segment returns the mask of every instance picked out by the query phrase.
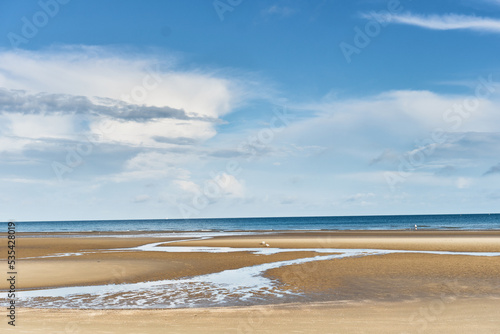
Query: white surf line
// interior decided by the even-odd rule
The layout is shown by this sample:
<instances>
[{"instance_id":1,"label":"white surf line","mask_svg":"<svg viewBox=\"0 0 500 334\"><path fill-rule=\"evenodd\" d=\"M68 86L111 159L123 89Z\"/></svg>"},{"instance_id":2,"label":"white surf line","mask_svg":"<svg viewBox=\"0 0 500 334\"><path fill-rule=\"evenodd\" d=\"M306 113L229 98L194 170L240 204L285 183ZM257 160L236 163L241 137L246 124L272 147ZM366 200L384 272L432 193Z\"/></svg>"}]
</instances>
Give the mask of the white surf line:
<instances>
[{"instance_id":1,"label":"white surf line","mask_svg":"<svg viewBox=\"0 0 500 334\"><path fill-rule=\"evenodd\" d=\"M170 241L146 244L142 246L122 249L135 251L192 252L211 252L215 253L248 251L257 254L274 254L282 252L313 251L319 253L338 253L327 255L318 255L313 257L267 263L182 279L112 285L84 286L32 290L19 292L20 301L26 302L26 306L50 308L54 307L77 308L171 308L221 305L262 298L262 296L281 297L295 294L279 287L278 282L262 276L267 270L302 263L358 256L379 255L395 253L414 253L450 255L485 256L500 256L500 252L463 252L363 249L307 248L301 249L208 247L192 247L168 246L164 247L158 246L177 241Z\"/></svg>"}]
</instances>

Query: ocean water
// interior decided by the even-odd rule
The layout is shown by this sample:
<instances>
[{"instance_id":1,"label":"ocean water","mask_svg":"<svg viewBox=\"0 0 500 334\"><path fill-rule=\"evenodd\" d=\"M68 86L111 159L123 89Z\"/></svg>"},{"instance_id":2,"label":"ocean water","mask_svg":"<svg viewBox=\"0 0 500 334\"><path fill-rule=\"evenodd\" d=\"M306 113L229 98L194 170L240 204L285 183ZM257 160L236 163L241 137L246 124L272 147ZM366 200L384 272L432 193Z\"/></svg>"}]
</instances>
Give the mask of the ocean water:
<instances>
[{"instance_id":1,"label":"ocean water","mask_svg":"<svg viewBox=\"0 0 500 334\"><path fill-rule=\"evenodd\" d=\"M245 231L264 230L268 231L291 230L406 230L413 229L416 224L420 230L430 229L437 230L489 230L500 229L500 214L466 214L462 215L405 215L383 216L343 216L321 217L280 217L258 218L223 218L201 219L169 219L147 220L104 220L82 221L53 221L31 222L16 222L16 232L86 232L90 231L109 232L138 231L156 231L160 232L173 231ZM3 222L3 230L7 232L7 223Z\"/></svg>"}]
</instances>

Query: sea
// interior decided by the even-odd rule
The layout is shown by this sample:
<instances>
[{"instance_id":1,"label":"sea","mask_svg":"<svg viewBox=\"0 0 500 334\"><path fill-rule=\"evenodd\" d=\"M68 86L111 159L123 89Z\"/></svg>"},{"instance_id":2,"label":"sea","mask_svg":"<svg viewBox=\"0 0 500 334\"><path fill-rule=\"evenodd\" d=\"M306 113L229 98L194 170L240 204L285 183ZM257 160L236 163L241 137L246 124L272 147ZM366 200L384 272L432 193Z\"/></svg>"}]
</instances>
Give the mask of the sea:
<instances>
[{"instance_id":1,"label":"sea","mask_svg":"<svg viewBox=\"0 0 500 334\"><path fill-rule=\"evenodd\" d=\"M132 231L155 232L184 231L194 232L199 231L223 232L238 231L273 231L296 230L414 230L416 225L419 230L500 230L500 214L443 214L439 215L389 215L367 216L332 216L310 217L274 217L252 218L220 218L198 219L168 219L102 220L70 221L16 221L16 232L123 232ZM4 230L7 231L7 222L3 222Z\"/></svg>"}]
</instances>

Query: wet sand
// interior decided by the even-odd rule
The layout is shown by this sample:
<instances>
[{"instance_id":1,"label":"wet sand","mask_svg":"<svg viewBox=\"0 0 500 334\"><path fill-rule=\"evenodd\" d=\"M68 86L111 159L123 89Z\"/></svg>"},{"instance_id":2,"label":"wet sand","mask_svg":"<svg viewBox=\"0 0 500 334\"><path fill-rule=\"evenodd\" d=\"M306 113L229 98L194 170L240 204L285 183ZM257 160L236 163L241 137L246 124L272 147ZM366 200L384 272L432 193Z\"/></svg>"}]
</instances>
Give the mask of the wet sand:
<instances>
[{"instance_id":1,"label":"wet sand","mask_svg":"<svg viewBox=\"0 0 500 334\"><path fill-rule=\"evenodd\" d=\"M360 248L406 250L451 251L461 251L492 252L500 250L500 231L336 231L334 232L294 232L283 233L267 236L248 236L244 237L234 236L221 237L205 240L183 242L175 243L179 245L191 246L248 247L254 247L264 240L272 247L295 248Z\"/></svg>"},{"instance_id":2,"label":"wet sand","mask_svg":"<svg viewBox=\"0 0 500 334\"><path fill-rule=\"evenodd\" d=\"M300 251L270 255L257 255L245 251L233 253L177 253L120 251L108 249L129 248L151 243L165 241L164 247L175 246L201 246L247 248L265 248L260 244L263 240L272 247L293 249L302 248L358 248L443 251L489 252L500 251L500 232L446 231L340 231L336 232L289 232L266 235L224 236L203 240L171 242L186 238L130 237L92 237L87 232L85 237L29 237L17 237L17 255L21 289L67 286L129 283L188 277L259 264L313 256L317 253ZM315 262L298 266L290 266L270 271L269 276L280 279L294 288L309 290L322 278L324 286L338 288L341 280L357 280L377 276L380 280L395 279L416 280L419 272L426 278L439 277L481 279L493 279L500 276L500 258L412 254L389 254L384 256L341 259L323 263ZM7 250L4 243L0 249L0 259L4 260ZM290 272L300 273L300 281L290 278ZM413 274L403 275L401 271L411 269ZM0 289L5 289L8 283L0 281ZM75 253L75 255L58 257L59 255ZM325 272L335 272L335 275L325 275Z\"/></svg>"}]
</instances>

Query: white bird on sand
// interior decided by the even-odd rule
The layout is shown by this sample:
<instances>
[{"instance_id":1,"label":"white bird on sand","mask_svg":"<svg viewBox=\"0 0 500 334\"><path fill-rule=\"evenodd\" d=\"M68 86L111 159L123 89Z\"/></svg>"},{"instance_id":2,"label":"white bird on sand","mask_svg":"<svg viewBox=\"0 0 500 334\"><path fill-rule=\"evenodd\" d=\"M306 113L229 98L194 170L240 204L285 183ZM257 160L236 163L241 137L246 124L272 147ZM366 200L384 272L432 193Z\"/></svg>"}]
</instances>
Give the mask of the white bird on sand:
<instances>
[{"instance_id":1,"label":"white bird on sand","mask_svg":"<svg viewBox=\"0 0 500 334\"><path fill-rule=\"evenodd\" d=\"M266 243L267 242L263 241L259 244L261 245L265 245Z\"/></svg>"},{"instance_id":2,"label":"white bird on sand","mask_svg":"<svg viewBox=\"0 0 500 334\"><path fill-rule=\"evenodd\" d=\"M268 245L266 242L265 247L269 247L269 243Z\"/></svg>"}]
</instances>

